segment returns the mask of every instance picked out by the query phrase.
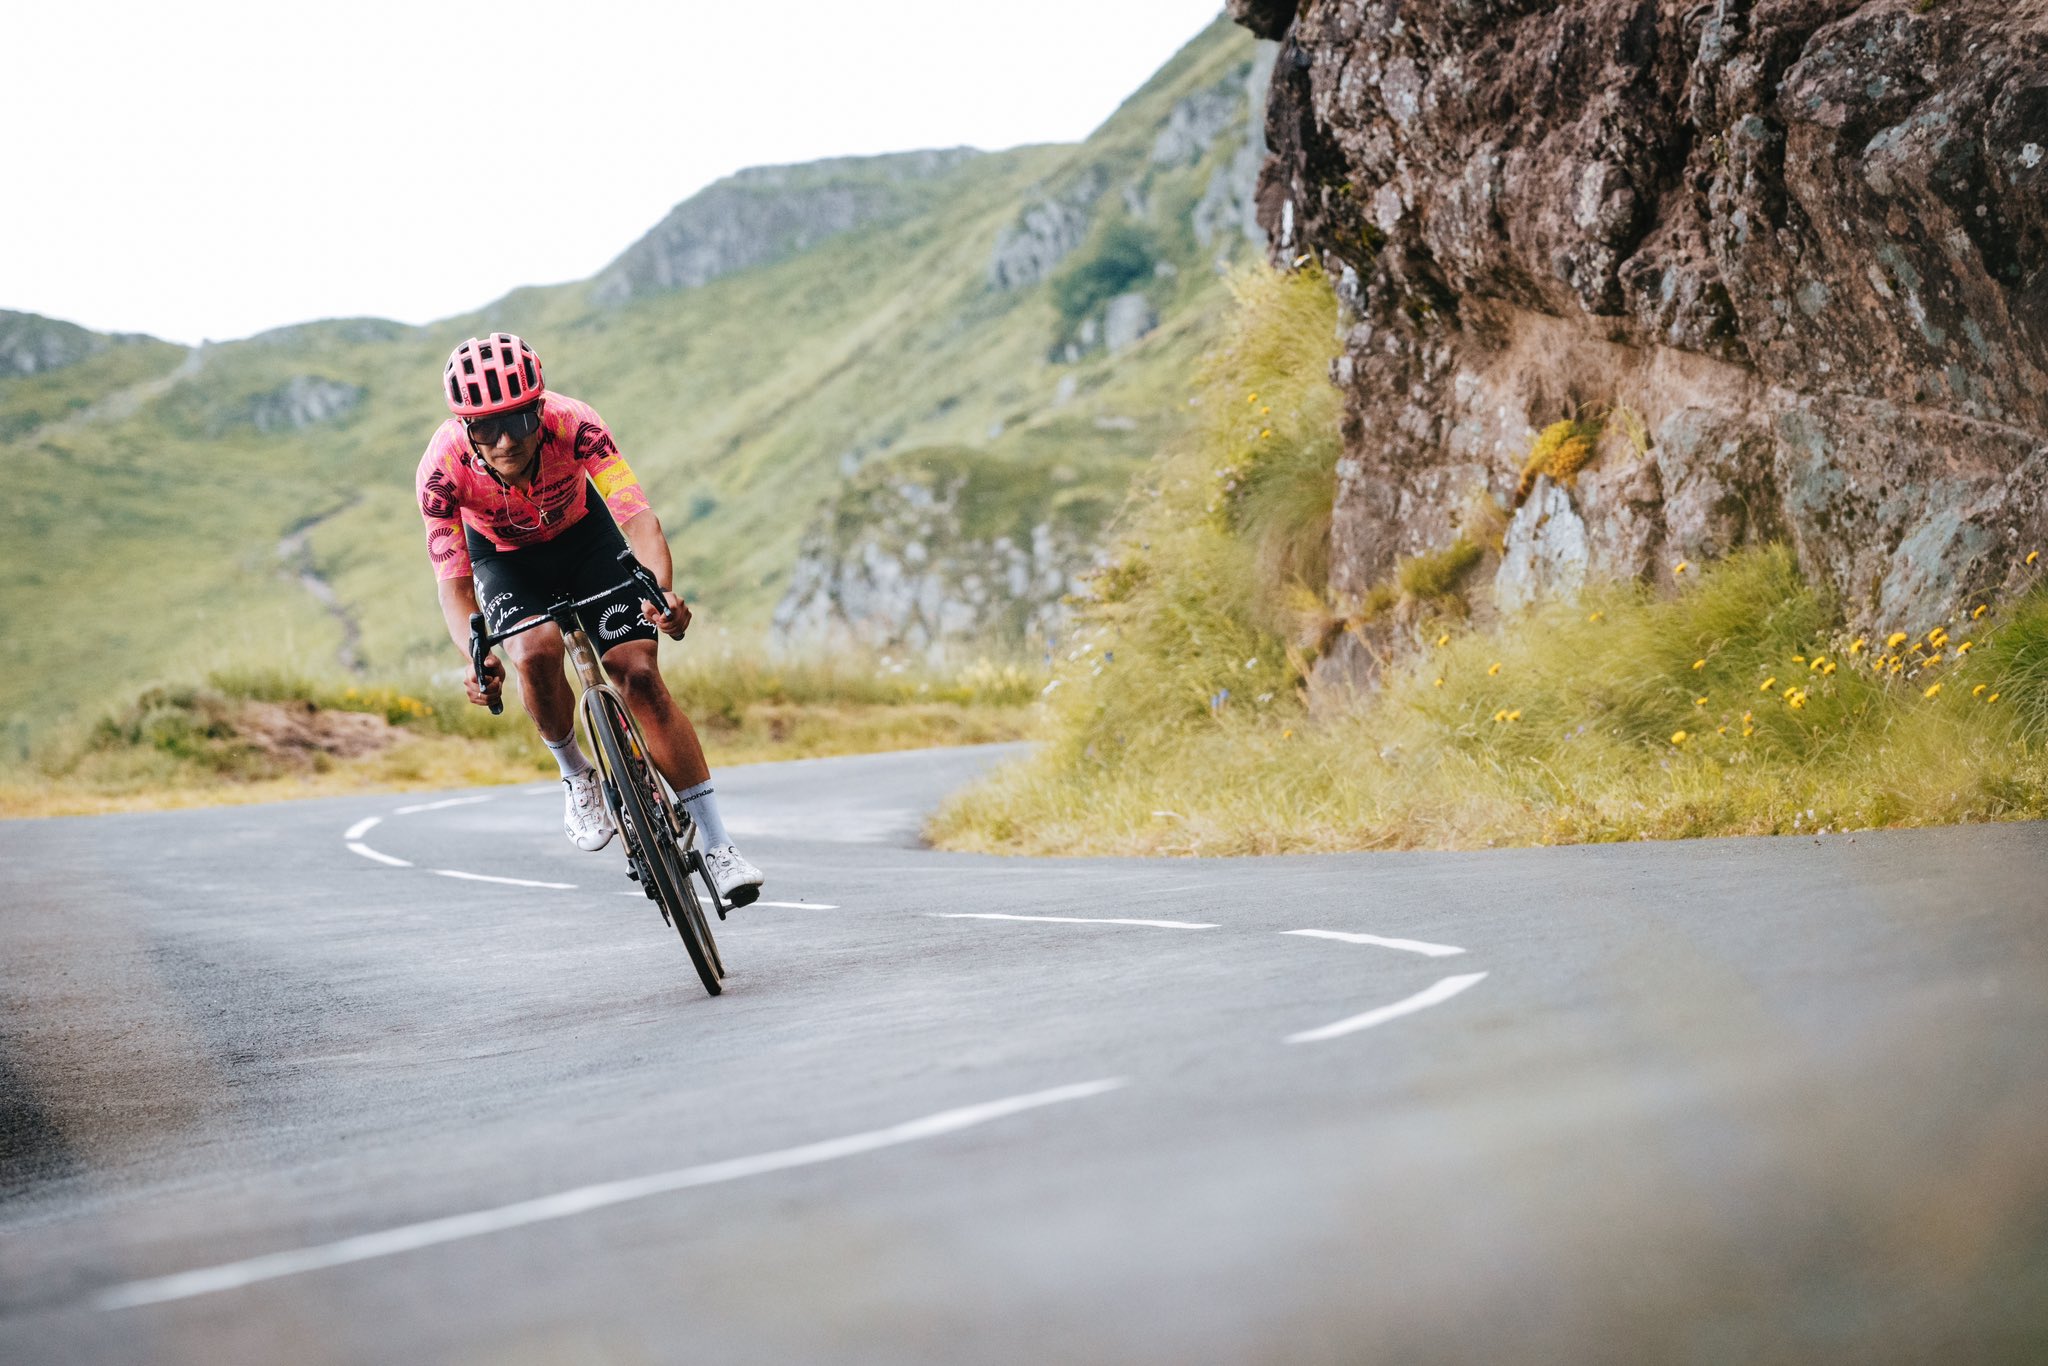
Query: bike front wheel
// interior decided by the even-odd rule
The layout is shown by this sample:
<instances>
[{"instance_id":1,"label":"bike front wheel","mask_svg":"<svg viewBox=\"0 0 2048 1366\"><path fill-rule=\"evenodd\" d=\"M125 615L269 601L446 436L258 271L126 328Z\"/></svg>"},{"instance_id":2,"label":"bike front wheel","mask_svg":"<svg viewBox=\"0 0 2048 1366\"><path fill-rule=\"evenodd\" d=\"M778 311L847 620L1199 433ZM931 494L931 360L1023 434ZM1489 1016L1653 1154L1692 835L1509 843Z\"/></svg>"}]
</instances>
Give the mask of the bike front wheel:
<instances>
[{"instance_id":1,"label":"bike front wheel","mask_svg":"<svg viewBox=\"0 0 2048 1366\"><path fill-rule=\"evenodd\" d=\"M622 835L632 858L670 923L675 927L706 992L715 996L722 992L723 965L691 884L681 871L682 861L666 799L632 718L614 697L600 693L589 718L601 760L616 791Z\"/></svg>"}]
</instances>

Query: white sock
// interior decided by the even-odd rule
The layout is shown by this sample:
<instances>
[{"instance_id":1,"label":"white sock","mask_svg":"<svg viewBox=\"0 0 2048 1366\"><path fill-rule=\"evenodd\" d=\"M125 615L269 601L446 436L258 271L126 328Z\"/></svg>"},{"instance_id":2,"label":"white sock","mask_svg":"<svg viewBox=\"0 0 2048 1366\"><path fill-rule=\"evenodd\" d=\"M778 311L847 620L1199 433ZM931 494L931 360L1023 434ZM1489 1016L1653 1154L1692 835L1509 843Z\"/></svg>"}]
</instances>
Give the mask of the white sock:
<instances>
[{"instance_id":1,"label":"white sock","mask_svg":"<svg viewBox=\"0 0 2048 1366\"><path fill-rule=\"evenodd\" d=\"M592 766L581 750L573 729L558 742L547 742L543 736L543 742L556 761L564 778L577 776L590 770Z\"/></svg>"},{"instance_id":2,"label":"white sock","mask_svg":"<svg viewBox=\"0 0 2048 1366\"><path fill-rule=\"evenodd\" d=\"M702 833L702 847L708 850L732 844L732 840L722 823L711 783L708 779L678 795L678 799Z\"/></svg>"}]
</instances>

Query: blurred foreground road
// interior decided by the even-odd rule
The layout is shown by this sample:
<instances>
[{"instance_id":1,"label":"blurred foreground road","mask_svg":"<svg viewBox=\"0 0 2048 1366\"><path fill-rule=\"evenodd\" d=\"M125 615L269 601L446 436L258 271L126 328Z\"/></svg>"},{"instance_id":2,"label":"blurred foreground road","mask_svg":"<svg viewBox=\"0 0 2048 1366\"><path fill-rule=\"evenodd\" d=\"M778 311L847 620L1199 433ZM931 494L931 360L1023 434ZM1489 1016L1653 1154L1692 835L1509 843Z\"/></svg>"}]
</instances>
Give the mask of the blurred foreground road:
<instances>
[{"instance_id":1,"label":"blurred foreground road","mask_svg":"<svg viewBox=\"0 0 2048 1366\"><path fill-rule=\"evenodd\" d=\"M1002 752L937 751L726 770L718 785L743 849L769 873L768 899L720 927L729 989L711 1000L614 849L584 855L563 840L555 786L0 825L0 1362L1553 1362L2048 1360L2048 829L2039 825L1588 848L1214 861L1009 861L918 850L918 815Z\"/></svg>"}]
</instances>

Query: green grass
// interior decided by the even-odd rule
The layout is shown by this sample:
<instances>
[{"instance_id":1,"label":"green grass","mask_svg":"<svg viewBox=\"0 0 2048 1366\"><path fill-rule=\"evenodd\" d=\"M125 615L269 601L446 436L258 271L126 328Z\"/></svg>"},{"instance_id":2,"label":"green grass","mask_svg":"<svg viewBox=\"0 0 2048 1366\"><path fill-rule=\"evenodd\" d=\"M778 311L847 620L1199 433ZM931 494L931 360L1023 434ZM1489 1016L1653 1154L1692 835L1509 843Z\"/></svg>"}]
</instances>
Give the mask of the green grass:
<instances>
[{"instance_id":1,"label":"green grass","mask_svg":"<svg viewBox=\"0 0 2048 1366\"><path fill-rule=\"evenodd\" d=\"M1608 587L1580 604L1468 632L1422 652L1351 709L1312 716L1292 688L1264 708L1188 714L1137 752L1077 726L1069 709L1065 729L1039 756L952 800L929 831L945 847L1009 852L1222 854L1372 848L1445 848L1741 834L1784 834L2048 816L2048 589L2038 587L1950 637L1974 643L1964 660L1891 674L1884 656L1843 637L1834 606L1800 580L1788 552L1775 548L1735 555L1668 600L1639 588ZM1147 688L1119 672L1122 655L1096 679L1062 678L1081 692Z\"/></svg>"}]
</instances>

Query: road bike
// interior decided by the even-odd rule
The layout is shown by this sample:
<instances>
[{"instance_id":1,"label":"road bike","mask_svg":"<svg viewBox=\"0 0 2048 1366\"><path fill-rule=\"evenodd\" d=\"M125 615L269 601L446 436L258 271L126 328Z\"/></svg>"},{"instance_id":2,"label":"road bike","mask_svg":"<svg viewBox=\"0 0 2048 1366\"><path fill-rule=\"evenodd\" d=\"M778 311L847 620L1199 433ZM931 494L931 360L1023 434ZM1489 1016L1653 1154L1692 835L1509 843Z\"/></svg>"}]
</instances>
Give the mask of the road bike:
<instances>
[{"instance_id":1,"label":"road bike","mask_svg":"<svg viewBox=\"0 0 2048 1366\"><path fill-rule=\"evenodd\" d=\"M698 829L652 762L640 728L617 690L607 681L580 612L629 588L664 611L666 601L652 574L625 549L618 558L629 578L579 601L564 596L538 614L493 635L481 613L470 614L470 651L476 679L483 680L485 659L492 648L517 635L553 621L561 630L567 655L582 686L577 711L599 771L603 800L624 843L629 875L658 906L665 920L675 928L707 993L720 995L725 970L691 876L696 875L721 921L730 908L719 893L698 840ZM491 703L492 714L502 713L502 701Z\"/></svg>"}]
</instances>

